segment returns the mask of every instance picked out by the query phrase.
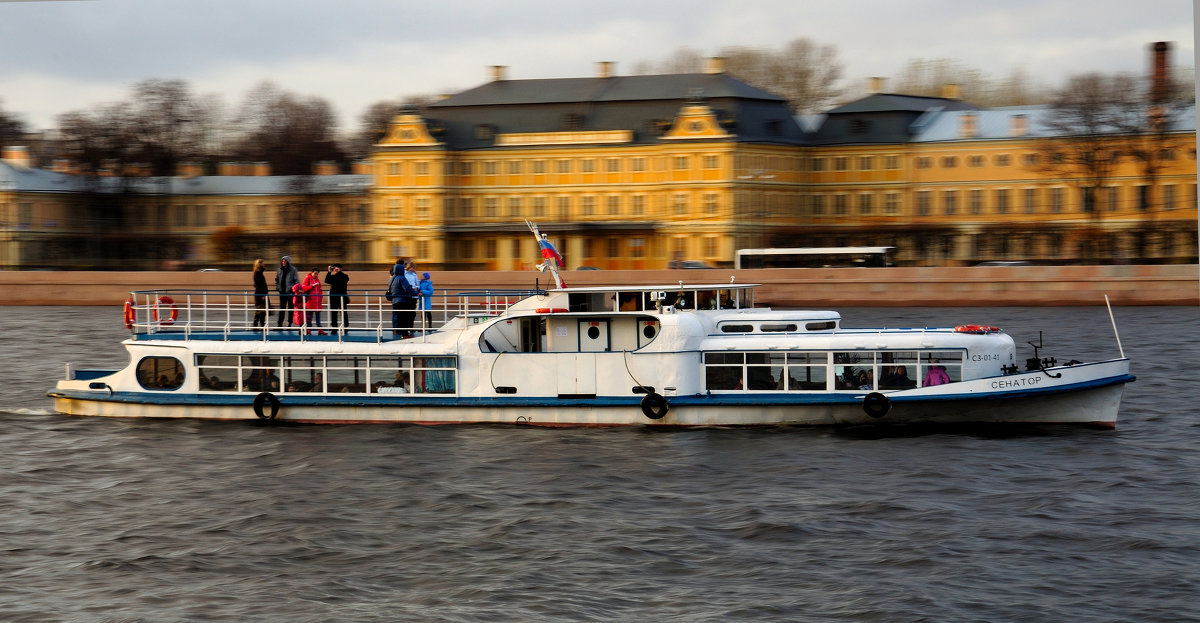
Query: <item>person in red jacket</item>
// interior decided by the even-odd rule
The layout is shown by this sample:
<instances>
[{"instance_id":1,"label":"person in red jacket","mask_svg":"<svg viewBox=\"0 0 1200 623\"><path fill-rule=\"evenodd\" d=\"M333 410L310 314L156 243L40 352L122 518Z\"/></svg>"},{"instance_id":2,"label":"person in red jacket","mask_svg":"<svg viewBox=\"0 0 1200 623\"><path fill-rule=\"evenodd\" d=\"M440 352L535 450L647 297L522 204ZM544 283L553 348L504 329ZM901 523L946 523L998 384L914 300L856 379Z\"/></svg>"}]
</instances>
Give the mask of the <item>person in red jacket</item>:
<instances>
[{"instance_id":1,"label":"person in red jacket","mask_svg":"<svg viewBox=\"0 0 1200 623\"><path fill-rule=\"evenodd\" d=\"M316 327L320 336L327 333L321 327L320 315L323 304L323 290L318 268L314 267L302 280L300 286L305 295L304 307L310 328Z\"/></svg>"}]
</instances>

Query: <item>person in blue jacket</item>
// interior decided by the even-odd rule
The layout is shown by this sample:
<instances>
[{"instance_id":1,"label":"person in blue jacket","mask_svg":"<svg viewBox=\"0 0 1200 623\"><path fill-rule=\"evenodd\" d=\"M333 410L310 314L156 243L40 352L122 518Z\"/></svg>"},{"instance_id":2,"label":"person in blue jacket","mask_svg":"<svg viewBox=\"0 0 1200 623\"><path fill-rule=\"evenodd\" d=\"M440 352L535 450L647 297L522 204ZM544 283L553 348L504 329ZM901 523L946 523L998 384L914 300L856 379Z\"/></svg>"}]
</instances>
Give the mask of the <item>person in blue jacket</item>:
<instances>
[{"instance_id":1,"label":"person in blue jacket","mask_svg":"<svg viewBox=\"0 0 1200 623\"><path fill-rule=\"evenodd\" d=\"M423 272L418 285L418 289L420 296L420 308L424 313L424 325L427 330L432 329L432 298L434 290L430 272Z\"/></svg>"}]
</instances>

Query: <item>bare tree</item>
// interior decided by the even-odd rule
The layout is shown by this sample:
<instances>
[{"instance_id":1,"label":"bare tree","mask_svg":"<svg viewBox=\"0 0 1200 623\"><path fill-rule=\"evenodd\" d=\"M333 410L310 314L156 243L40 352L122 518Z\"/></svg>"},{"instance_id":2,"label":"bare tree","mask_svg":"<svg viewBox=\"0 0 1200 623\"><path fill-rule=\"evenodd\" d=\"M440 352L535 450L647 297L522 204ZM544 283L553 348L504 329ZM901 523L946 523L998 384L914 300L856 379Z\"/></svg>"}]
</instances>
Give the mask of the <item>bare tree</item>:
<instances>
[{"instance_id":1,"label":"bare tree","mask_svg":"<svg viewBox=\"0 0 1200 623\"><path fill-rule=\"evenodd\" d=\"M19 118L6 112L0 107L0 145L8 145L17 143L23 140L26 131L26 124Z\"/></svg>"},{"instance_id":2,"label":"bare tree","mask_svg":"<svg viewBox=\"0 0 1200 623\"><path fill-rule=\"evenodd\" d=\"M314 97L304 98L285 91L270 82L264 82L255 87L246 97L237 116L238 131L233 139L232 151L235 156L243 160L271 162L273 173L281 175L302 175L310 173L312 164L319 161L342 161L344 157L335 140L336 119L331 106L326 100Z\"/></svg>"}]
</instances>

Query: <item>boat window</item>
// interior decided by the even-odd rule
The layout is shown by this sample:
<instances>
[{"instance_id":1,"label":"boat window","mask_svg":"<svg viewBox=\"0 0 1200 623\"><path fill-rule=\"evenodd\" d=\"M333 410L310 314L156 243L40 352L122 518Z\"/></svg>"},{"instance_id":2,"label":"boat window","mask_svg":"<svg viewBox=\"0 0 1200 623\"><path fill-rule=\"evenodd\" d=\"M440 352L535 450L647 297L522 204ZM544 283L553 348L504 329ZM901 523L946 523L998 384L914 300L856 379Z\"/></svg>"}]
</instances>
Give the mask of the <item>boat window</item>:
<instances>
[{"instance_id":1,"label":"boat window","mask_svg":"<svg viewBox=\"0 0 1200 623\"><path fill-rule=\"evenodd\" d=\"M569 311L574 312L609 311L612 309L606 304L610 294L601 292L578 292L568 294L568 305Z\"/></svg>"},{"instance_id":2,"label":"boat window","mask_svg":"<svg viewBox=\"0 0 1200 623\"><path fill-rule=\"evenodd\" d=\"M238 365L238 355L218 355L196 354L196 366L235 367Z\"/></svg>"},{"instance_id":3,"label":"boat window","mask_svg":"<svg viewBox=\"0 0 1200 623\"><path fill-rule=\"evenodd\" d=\"M324 356L312 355L256 356L197 355L197 361L207 364L199 370L203 376L199 386L202 391L337 393L399 393L403 387L405 393L455 393L457 357L408 357ZM232 364L218 366L213 363Z\"/></svg>"},{"instance_id":4,"label":"boat window","mask_svg":"<svg viewBox=\"0 0 1200 623\"><path fill-rule=\"evenodd\" d=\"M711 310L717 308L716 304L718 300L716 290L701 290L695 292L696 300L696 308L703 310Z\"/></svg>"},{"instance_id":5,"label":"boat window","mask_svg":"<svg viewBox=\"0 0 1200 623\"><path fill-rule=\"evenodd\" d=\"M818 331L831 330L836 328L837 324L835 321L827 321L823 322L813 322L807 323L805 327L806 331Z\"/></svg>"},{"instance_id":6,"label":"boat window","mask_svg":"<svg viewBox=\"0 0 1200 623\"><path fill-rule=\"evenodd\" d=\"M260 392L264 391L275 392L281 391L281 384L280 379L277 373L277 367L271 368L265 368L243 367L241 370L241 378L242 380L241 391L248 392Z\"/></svg>"},{"instance_id":7,"label":"boat window","mask_svg":"<svg viewBox=\"0 0 1200 623\"><path fill-rule=\"evenodd\" d=\"M668 294L668 299L671 305L680 310L692 310L696 309L696 293L691 291L682 291L674 294Z\"/></svg>"},{"instance_id":8,"label":"boat window","mask_svg":"<svg viewBox=\"0 0 1200 623\"><path fill-rule=\"evenodd\" d=\"M798 325L791 323L784 324L778 323L762 323L759 328L761 332L794 332L798 330Z\"/></svg>"},{"instance_id":9,"label":"boat window","mask_svg":"<svg viewBox=\"0 0 1200 623\"><path fill-rule=\"evenodd\" d=\"M173 357L154 356L141 359L136 368L136 377L139 383L143 388L153 390L175 390L182 386L184 379L184 367L181 361Z\"/></svg>"},{"instance_id":10,"label":"boat window","mask_svg":"<svg viewBox=\"0 0 1200 623\"><path fill-rule=\"evenodd\" d=\"M720 326L723 333L749 333L753 332L753 325L745 324L725 324Z\"/></svg>"},{"instance_id":11,"label":"boat window","mask_svg":"<svg viewBox=\"0 0 1200 623\"><path fill-rule=\"evenodd\" d=\"M641 293L637 292L622 292L618 294L618 311L642 311L641 305L642 299Z\"/></svg>"},{"instance_id":12,"label":"boat window","mask_svg":"<svg viewBox=\"0 0 1200 623\"><path fill-rule=\"evenodd\" d=\"M744 388L743 375L744 353L705 353L705 381L707 390L739 390Z\"/></svg>"},{"instance_id":13,"label":"boat window","mask_svg":"<svg viewBox=\"0 0 1200 623\"><path fill-rule=\"evenodd\" d=\"M823 390L827 389L827 370L828 356L824 351L817 353L787 353L787 384L786 388L788 391Z\"/></svg>"},{"instance_id":14,"label":"boat window","mask_svg":"<svg viewBox=\"0 0 1200 623\"><path fill-rule=\"evenodd\" d=\"M875 353L868 351L850 351L846 352L834 352L834 373L836 390L875 389Z\"/></svg>"},{"instance_id":15,"label":"boat window","mask_svg":"<svg viewBox=\"0 0 1200 623\"><path fill-rule=\"evenodd\" d=\"M317 368L292 368L290 367L285 369L285 392L301 392L320 393L325 391L323 374L321 369Z\"/></svg>"},{"instance_id":16,"label":"boat window","mask_svg":"<svg viewBox=\"0 0 1200 623\"><path fill-rule=\"evenodd\" d=\"M785 383L783 379L784 364L786 359L786 353L777 352L773 353L746 353L746 389L751 390L779 390L784 389Z\"/></svg>"},{"instance_id":17,"label":"boat window","mask_svg":"<svg viewBox=\"0 0 1200 623\"><path fill-rule=\"evenodd\" d=\"M720 309L732 309L736 307L735 298L735 291L731 289L722 289L718 291L717 296L718 304Z\"/></svg>"},{"instance_id":18,"label":"boat window","mask_svg":"<svg viewBox=\"0 0 1200 623\"><path fill-rule=\"evenodd\" d=\"M962 361L963 355L961 351L931 351L921 353L919 370L921 387L962 381Z\"/></svg>"}]
</instances>

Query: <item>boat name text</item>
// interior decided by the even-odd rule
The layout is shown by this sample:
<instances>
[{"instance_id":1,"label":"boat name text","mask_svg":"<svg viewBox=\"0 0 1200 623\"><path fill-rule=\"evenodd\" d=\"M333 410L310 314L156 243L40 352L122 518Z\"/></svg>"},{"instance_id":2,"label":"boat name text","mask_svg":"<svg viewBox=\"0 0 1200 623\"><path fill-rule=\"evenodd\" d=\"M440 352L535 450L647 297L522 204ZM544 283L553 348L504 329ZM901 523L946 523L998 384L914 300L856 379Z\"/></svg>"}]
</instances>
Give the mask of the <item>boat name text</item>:
<instances>
[{"instance_id":1,"label":"boat name text","mask_svg":"<svg viewBox=\"0 0 1200 623\"><path fill-rule=\"evenodd\" d=\"M1043 377L1039 376L1032 376L1033 377L996 380L991 382L992 389L1012 389L1036 386L1041 382Z\"/></svg>"}]
</instances>

